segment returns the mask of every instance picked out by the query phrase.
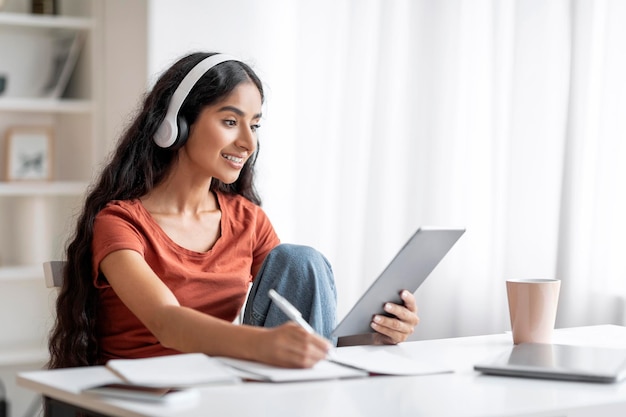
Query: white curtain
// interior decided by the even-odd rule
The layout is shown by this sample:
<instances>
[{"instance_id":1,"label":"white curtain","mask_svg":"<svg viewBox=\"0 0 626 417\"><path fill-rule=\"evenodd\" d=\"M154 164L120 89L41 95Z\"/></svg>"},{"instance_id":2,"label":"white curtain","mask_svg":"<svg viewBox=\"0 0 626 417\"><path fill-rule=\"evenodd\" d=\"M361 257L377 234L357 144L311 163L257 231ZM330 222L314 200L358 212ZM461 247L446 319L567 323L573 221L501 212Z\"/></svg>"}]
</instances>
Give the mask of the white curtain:
<instances>
[{"instance_id":1,"label":"white curtain","mask_svg":"<svg viewBox=\"0 0 626 417\"><path fill-rule=\"evenodd\" d=\"M266 84L267 94L261 138L259 176L264 205L283 241L307 244L320 249L334 265L339 296L339 314L343 316L419 225L462 226L468 230L416 294L422 321L414 338L434 338L498 332L509 329L504 282L507 278L544 277L563 279L558 326L571 326L598 323L623 323L626 294L626 198L624 189L626 150L626 55L626 3L619 0L568 1L564 0L327 0L305 1L277 0L179 0L150 0L149 71L154 76L177 57L192 50L218 50L239 55L252 64Z\"/></svg>"}]
</instances>

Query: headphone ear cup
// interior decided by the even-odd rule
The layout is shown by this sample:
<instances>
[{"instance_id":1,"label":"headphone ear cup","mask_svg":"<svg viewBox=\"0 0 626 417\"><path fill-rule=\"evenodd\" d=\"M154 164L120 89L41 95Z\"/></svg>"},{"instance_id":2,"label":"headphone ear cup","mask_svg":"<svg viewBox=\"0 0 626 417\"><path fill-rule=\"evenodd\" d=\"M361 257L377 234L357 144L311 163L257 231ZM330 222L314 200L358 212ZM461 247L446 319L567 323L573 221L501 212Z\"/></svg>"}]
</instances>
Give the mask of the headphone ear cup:
<instances>
[{"instance_id":1,"label":"headphone ear cup","mask_svg":"<svg viewBox=\"0 0 626 417\"><path fill-rule=\"evenodd\" d=\"M173 149L178 149L184 145L188 138L189 131L189 127L187 122L184 117L179 115L177 118L178 129L178 133L177 138L175 142L172 146Z\"/></svg>"}]
</instances>

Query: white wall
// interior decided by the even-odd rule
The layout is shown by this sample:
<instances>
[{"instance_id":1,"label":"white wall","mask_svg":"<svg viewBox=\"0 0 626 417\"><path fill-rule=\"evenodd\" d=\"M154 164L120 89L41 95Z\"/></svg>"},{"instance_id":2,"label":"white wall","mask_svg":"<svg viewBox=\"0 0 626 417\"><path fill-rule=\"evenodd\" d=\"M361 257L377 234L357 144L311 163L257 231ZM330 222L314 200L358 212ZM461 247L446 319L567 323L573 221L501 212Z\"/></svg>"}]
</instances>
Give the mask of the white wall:
<instances>
[{"instance_id":1,"label":"white wall","mask_svg":"<svg viewBox=\"0 0 626 417\"><path fill-rule=\"evenodd\" d=\"M422 320L417 332L430 337L445 337L507 330L505 278L556 276L564 280L560 325L593 324L624 313L589 296L594 290L614 298L623 296L624 248L623 198L609 191L623 188L624 131L619 102L626 88L623 75L624 26L618 23L626 14L626 2L615 0L592 2L525 0L479 1L379 0L256 1L150 0L148 72L155 75L181 55L196 49L235 53L252 64L267 85L268 97L261 129L260 184L265 208L283 240L313 245L330 257L338 283L340 315L358 297L418 224L466 225L468 232L417 294Z\"/></svg>"},{"instance_id":2,"label":"white wall","mask_svg":"<svg viewBox=\"0 0 626 417\"><path fill-rule=\"evenodd\" d=\"M102 115L101 136L104 140L98 150L99 155L106 155L114 146L116 141L140 103L147 85L147 76L146 69L148 64L147 37L148 25L147 6L148 0L105 0L97 4L101 7L103 37L101 41L102 55L101 105Z\"/></svg>"},{"instance_id":3,"label":"white wall","mask_svg":"<svg viewBox=\"0 0 626 417\"><path fill-rule=\"evenodd\" d=\"M284 50L293 53L296 40L288 36L280 36L281 33L293 33L295 2L287 0L270 0L266 2L249 2L244 0L224 1L189 0L174 2L163 0L150 0L148 20L148 70L152 83L158 75L178 58L192 51L211 51L228 53L239 57L251 65L265 84L266 102L263 110L264 118L260 135L261 151L258 164L259 186L264 202L264 208L269 214L276 228L284 240L294 239L293 227L295 222L306 221L294 214L294 210L280 194L267 195L267 184L280 184L285 193L292 193L296 185L293 178L286 174L291 171L290 167L297 163L293 158L281 158L277 155L292 155L295 144L296 119L293 106L296 72L295 64L281 58ZM281 14L270 14L265 6L270 3L280 5ZM271 162L281 161L279 166Z\"/></svg>"}]
</instances>

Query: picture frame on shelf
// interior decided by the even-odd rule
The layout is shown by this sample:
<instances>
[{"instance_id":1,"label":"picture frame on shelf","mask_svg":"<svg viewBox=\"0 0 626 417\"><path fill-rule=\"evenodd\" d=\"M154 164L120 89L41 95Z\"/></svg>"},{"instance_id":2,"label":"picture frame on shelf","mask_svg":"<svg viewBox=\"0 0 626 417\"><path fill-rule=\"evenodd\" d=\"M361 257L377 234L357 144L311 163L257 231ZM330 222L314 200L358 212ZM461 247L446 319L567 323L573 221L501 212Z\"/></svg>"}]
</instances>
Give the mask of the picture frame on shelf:
<instances>
[{"instance_id":1,"label":"picture frame on shelf","mask_svg":"<svg viewBox=\"0 0 626 417\"><path fill-rule=\"evenodd\" d=\"M8 129L6 139L6 147L5 160L6 174L5 179L8 181L48 181L52 179L52 170L53 130L49 127L36 127L13 127Z\"/></svg>"}]
</instances>

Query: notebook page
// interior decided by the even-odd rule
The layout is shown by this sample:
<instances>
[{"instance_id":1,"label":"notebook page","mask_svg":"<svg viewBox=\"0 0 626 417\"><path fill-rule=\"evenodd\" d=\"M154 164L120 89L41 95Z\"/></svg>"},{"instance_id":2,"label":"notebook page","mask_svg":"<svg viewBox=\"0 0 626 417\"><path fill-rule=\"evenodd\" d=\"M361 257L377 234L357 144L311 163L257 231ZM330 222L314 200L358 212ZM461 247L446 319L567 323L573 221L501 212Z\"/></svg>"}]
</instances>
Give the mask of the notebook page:
<instances>
[{"instance_id":1,"label":"notebook page","mask_svg":"<svg viewBox=\"0 0 626 417\"><path fill-rule=\"evenodd\" d=\"M196 385L216 383L232 383L239 382L240 378L228 367L218 360L201 353L188 353L151 358L133 359L114 359L107 362L106 367L128 382L133 384L154 387L184 387Z\"/></svg>"}]
</instances>

